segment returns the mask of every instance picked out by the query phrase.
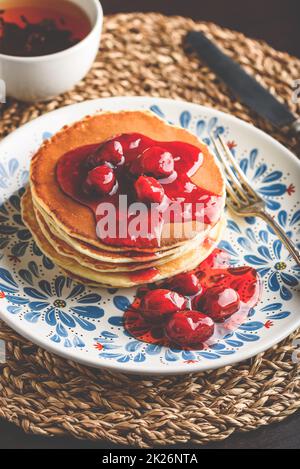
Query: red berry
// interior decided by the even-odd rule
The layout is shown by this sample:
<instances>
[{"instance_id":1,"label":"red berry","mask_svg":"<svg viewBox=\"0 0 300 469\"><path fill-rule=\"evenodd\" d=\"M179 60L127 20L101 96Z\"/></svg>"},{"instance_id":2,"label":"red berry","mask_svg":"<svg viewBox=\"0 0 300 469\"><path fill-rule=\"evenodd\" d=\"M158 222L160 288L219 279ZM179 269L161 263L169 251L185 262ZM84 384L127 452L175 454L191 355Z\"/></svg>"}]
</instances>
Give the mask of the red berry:
<instances>
[{"instance_id":1,"label":"red berry","mask_svg":"<svg viewBox=\"0 0 300 469\"><path fill-rule=\"evenodd\" d=\"M140 176L135 183L135 188L137 195L138 199L144 202L161 203L163 199L164 195L164 190L160 183L155 179L151 177L144 176Z\"/></svg>"},{"instance_id":2,"label":"red berry","mask_svg":"<svg viewBox=\"0 0 300 469\"><path fill-rule=\"evenodd\" d=\"M104 143L87 159L87 163L89 168L93 168L98 166L102 163L109 163L115 166L124 163L124 157L122 144L117 140L112 139Z\"/></svg>"},{"instance_id":3,"label":"red berry","mask_svg":"<svg viewBox=\"0 0 300 469\"><path fill-rule=\"evenodd\" d=\"M112 190L116 182L116 179L113 171L109 166L103 165L95 168L89 171L86 181L86 189L90 192L94 191L100 194L109 194Z\"/></svg>"},{"instance_id":4,"label":"red berry","mask_svg":"<svg viewBox=\"0 0 300 469\"><path fill-rule=\"evenodd\" d=\"M214 331L214 321L209 317L202 313L197 311L190 310L188 311L178 312L173 315L166 326L165 331L168 338L177 345L187 347L199 347L213 335Z\"/></svg>"},{"instance_id":5,"label":"red berry","mask_svg":"<svg viewBox=\"0 0 300 469\"><path fill-rule=\"evenodd\" d=\"M190 296L202 293L202 287L200 282L198 278L194 273L189 272L178 275L172 279L169 283L169 287L173 290L184 295Z\"/></svg>"},{"instance_id":6,"label":"red berry","mask_svg":"<svg viewBox=\"0 0 300 469\"><path fill-rule=\"evenodd\" d=\"M150 320L160 321L168 317L172 314L185 308L186 306L186 299L182 296L175 292L165 289L157 289L149 291L142 299L140 307L142 314L145 319Z\"/></svg>"},{"instance_id":7,"label":"red berry","mask_svg":"<svg viewBox=\"0 0 300 469\"><path fill-rule=\"evenodd\" d=\"M145 150L141 156L141 165L144 173L150 174L155 177L160 178L167 177L171 175L174 171L174 159L171 153L162 148L158 146L154 146Z\"/></svg>"},{"instance_id":8,"label":"red berry","mask_svg":"<svg viewBox=\"0 0 300 469\"><path fill-rule=\"evenodd\" d=\"M234 289L230 288L213 287L207 290L200 300L198 304L199 308L216 322L222 322L238 311L240 307L240 298L238 293Z\"/></svg>"},{"instance_id":9,"label":"red berry","mask_svg":"<svg viewBox=\"0 0 300 469\"><path fill-rule=\"evenodd\" d=\"M141 155L140 155L132 161L129 167L129 169L130 173L136 176L139 176L143 174L143 170L142 165Z\"/></svg>"}]
</instances>

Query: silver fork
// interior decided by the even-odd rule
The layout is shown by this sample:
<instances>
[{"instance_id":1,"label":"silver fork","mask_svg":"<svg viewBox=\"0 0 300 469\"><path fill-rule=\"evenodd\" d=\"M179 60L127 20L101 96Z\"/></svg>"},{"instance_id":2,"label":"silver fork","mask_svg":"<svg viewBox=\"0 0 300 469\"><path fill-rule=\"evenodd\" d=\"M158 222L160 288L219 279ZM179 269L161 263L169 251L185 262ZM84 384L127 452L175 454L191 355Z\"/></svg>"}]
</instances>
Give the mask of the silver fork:
<instances>
[{"instance_id":1,"label":"silver fork","mask_svg":"<svg viewBox=\"0 0 300 469\"><path fill-rule=\"evenodd\" d=\"M285 246L298 265L300 265L300 252L295 245L280 226L268 212L266 209L266 203L260 196L251 186L247 178L239 166L221 135L216 138L211 137L215 150L216 154L223 167L225 175L227 192L229 196L229 200L227 200L227 205L232 212L238 216L243 217L248 217L253 216L262 218L266 223L272 227L274 231Z\"/></svg>"}]
</instances>

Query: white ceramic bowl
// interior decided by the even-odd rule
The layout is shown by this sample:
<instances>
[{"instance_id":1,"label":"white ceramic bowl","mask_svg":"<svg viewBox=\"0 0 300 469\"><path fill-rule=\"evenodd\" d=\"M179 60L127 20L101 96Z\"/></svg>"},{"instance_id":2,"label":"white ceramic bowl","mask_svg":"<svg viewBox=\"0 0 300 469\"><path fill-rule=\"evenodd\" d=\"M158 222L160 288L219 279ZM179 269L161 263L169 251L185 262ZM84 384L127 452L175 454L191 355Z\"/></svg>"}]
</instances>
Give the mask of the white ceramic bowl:
<instances>
[{"instance_id":1,"label":"white ceramic bowl","mask_svg":"<svg viewBox=\"0 0 300 469\"><path fill-rule=\"evenodd\" d=\"M84 39L74 46L70 48L60 52L44 56L34 57L19 57L0 54L0 77L5 83L7 96L9 96L27 102L48 100L70 89L86 75L92 65L98 51L101 36L103 20L103 11L99 0L68 0L80 7L86 13L92 24L92 28L89 34Z\"/></svg>"}]
</instances>

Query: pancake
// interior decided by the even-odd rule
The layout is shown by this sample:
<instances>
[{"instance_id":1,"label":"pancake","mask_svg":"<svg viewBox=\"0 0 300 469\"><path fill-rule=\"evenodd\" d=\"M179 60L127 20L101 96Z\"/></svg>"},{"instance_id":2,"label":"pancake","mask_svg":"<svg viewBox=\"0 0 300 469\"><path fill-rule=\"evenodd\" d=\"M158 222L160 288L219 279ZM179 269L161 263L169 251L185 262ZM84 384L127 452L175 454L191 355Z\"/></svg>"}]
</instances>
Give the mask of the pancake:
<instances>
[{"instance_id":1,"label":"pancake","mask_svg":"<svg viewBox=\"0 0 300 469\"><path fill-rule=\"evenodd\" d=\"M107 112L87 117L69 127L65 127L42 146L32 159L30 174L30 185L21 200L23 221L29 229L41 251L68 275L78 281L91 285L122 288L133 287L152 282L157 282L195 268L208 257L219 241L224 227L225 183L220 169L214 157L204 143L184 129L168 124L150 112L136 111L124 111L116 113ZM206 223L200 226L194 221L164 224L162 230L161 243L153 246L148 243L133 244L122 239L112 239L112 245L97 237L95 215L91 209L73 198L77 198L77 187L82 187L81 168L67 157L67 166L61 183L67 180L70 187L75 187L69 196L65 194L58 183L56 174L57 164L61 157L71 151L80 148L89 145L97 145L117 135L134 132L160 142L170 142L165 144L174 156L175 171L168 174L175 175L169 188L169 180L160 183L165 184L164 201L179 199L197 201L205 200L210 214L205 218ZM122 148L135 149L130 158L136 158L141 149L156 144L142 137L135 141L129 136L128 145ZM135 179L127 176L128 166L124 165L125 172L117 173L120 190L121 195L130 192L130 188ZM199 149L189 150L179 142L190 144ZM187 172L196 161L193 176ZM134 190L130 198L135 201L136 194ZM107 199L111 204L111 193ZM199 159L199 152L202 156L202 163ZM190 198L185 198L187 194L192 194ZM187 178L178 176L188 174ZM187 214L191 210L185 207ZM179 226L181 234L176 231Z\"/></svg>"},{"instance_id":2,"label":"pancake","mask_svg":"<svg viewBox=\"0 0 300 469\"><path fill-rule=\"evenodd\" d=\"M222 197L218 220L222 216L225 200L225 186L221 171L215 159L205 144L199 141L197 137L191 134L187 130L167 124L162 120L150 112L136 111L124 111L115 113L107 112L88 117L70 126L63 129L43 145L33 158L31 165L30 183L34 205L47 214L55 226L70 238L81 241L104 251L117 252L123 252L129 249L124 246L109 246L99 239L96 234L94 214L88 207L82 205L63 193L56 180L56 164L62 155L78 147L90 144L100 143L117 134L135 132L140 133L159 141L179 141L191 144L199 148L203 155L203 164L190 179L195 185ZM132 251L153 253L176 247L182 243L197 236L192 222L181 239L176 238L172 229L169 237L162 238L159 248L142 249L134 246L129 247ZM203 228L209 231L217 221Z\"/></svg>"},{"instance_id":3,"label":"pancake","mask_svg":"<svg viewBox=\"0 0 300 469\"><path fill-rule=\"evenodd\" d=\"M53 247L41 230L34 212L31 199L28 190L26 196L22 198L22 216L25 224L31 232L37 244L44 254L60 267L71 277L78 281L93 285L124 288L137 286L148 282L151 276L151 281L159 281L188 270L192 270L210 254L220 239L225 223L223 219L210 231L209 236L202 245L194 248L175 259L154 268L140 270L135 272L106 272L96 271L80 264L72 258L64 255Z\"/></svg>"},{"instance_id":4,"label":"pancake","mask_svg":"<svg viewBox=\"0 0 300 469\"><path fill-rule=\"evenodd\" d=\"M73 259L82 265L96 271L115 272L113 271L127 272L139 270L141 269L141 263L134 262L121 264L117 262L113 263L100 261L79 253L75 251L72 247L52 233L40 213L34 210L38 224L44 236L56 251L64 255ZM187 251L200 244L200 243L191 242L175 251L173 250L171 254L166 257L149 262L142 262L142 269L155 267L178 257Z\"/></svg>"},{"instance_id":5,"label":"pancake","mask_svg":"<svg viewBox=\"0 0 300 469\"><path fill-rule=\"evenodd\" d=\"M172 255L179 255L189 249L189 245L196 242L199 243L204 240L209 231L209 228L198 235L191 241L179 243L178 245L173 246L169 249L165 249L161 251L145 253L141 251L134 251L120 252L103 250L75 238L71 237L55 224L54 220L46 214L47 213L36 204L34 208L40 215L47 226L49 231L56 237L68 244L74 251L99 261L115 263L119 264L137 262L149 262L151 261L156 262Z\"/></svg>"}]
</instances>

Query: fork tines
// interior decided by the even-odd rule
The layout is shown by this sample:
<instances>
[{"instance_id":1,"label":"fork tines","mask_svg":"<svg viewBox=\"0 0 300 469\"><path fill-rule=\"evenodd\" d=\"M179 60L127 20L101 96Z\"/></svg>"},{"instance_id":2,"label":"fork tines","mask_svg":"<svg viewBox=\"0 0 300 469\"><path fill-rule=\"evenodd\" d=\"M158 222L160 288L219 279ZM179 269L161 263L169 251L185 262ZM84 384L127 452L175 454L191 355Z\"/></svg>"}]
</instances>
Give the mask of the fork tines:
<instances>
[{"instance_id":1,"label":"fork tines","mask_svg":"<svg viewBox=\"0 0 300 469\"><path fill-rule=\"evenodd\" d=\"M249 204L251 198L251 203L260 202L262 199L251 186L246 176L240 168L229 148L222 137L219 134L216 138L211 135L211 139L215 149L216 154L224 169L226 174L226 185L227 191L232 200L236 205Z\"/></svg>"}]
</instances>

